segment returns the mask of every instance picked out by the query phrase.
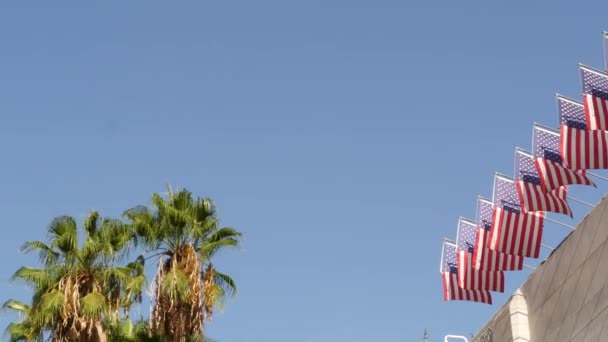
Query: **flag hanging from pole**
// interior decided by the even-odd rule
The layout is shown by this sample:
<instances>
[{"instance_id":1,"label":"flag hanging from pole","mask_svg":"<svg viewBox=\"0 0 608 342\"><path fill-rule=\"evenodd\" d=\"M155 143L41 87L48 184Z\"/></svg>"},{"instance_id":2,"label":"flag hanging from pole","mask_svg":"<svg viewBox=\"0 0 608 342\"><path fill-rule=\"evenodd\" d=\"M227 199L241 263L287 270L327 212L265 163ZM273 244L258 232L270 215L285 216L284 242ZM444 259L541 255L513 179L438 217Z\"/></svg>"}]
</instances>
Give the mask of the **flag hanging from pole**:
<instances>
[{"instance_id":1,"label":"flag hanging from pole","mask_svg":"<svg viewBox=\"0 0 608 342\"><path fill-rule=\"evenodd\" d=\"M458 286L458 271L456 253L457 248L455 244L445 241L444 240L442 251L442 259L440 271L442 276L444 295L444 301L457 300L465 300L492 304L492 298L490 292L486 290L471 290L463 289Z\"/></svg>"},{"instance_id":2,"label":"flag hanging from pole","mask_svg":"<svg viewBox=\"0 0 608 342\"><path fill-rule=\"evenodd\" d=\"M561 130L560 131L560 154L563 161L563 165L573 170L596 169L608 169L608 132L599 130L588 131L585 116L583 105L573 100L558 95L557 97Z\"/></svg>"},{"instance_id":3,"label":"flag hanging from pole","mask_svg":"<svg viewBox=\"0 0 608 342\"><path fill-rule=\"evenodd\" d=\"M491 291L504 292L504 272L500 271L496 271L478 270L473 268L473 255L476 231L476 223L463 218L460 218L458 224L456 245L457 243L457 250L458 284L460 288L475 290L487 290Z\"/></svg>"},{"instance_id":4,"label":"flag hanging from pole","mask_svg":"<svg viewBox=\"0 0 608 342\"><path fill-rule=\"evenodd\" d=\"M519 198L514 181L510 178L496 173L494 181L494 185L493 198L494 208L490 233L490 241L489 248L500 252L534 258L538 258L540 249L544 219L544 212L536 212L522 213L519 204Z\"/></svg>"},{"instance_id":5,"label":"flag hanging from pole","mask_svg":"<svg viewBox=\"0 0 608 342\"><path fill-rule=\"evenodd\" d=\"M586 131L574 128L570 126L562 125L560 135L561 146L560 147L560 153L564 161L565 165L572 169L580 170L585 169L608 169L608 131L596 130L590 131Z\"/></svg>"},{"instance_id":6,"label":"flag hanging from pole","mask_svg":"<svg viewBox=\"0 0 608 342\"><path fill-rule=\"evenodd\" d=\"M587 176L585 170L573 170L562 165L562 158L560 154L560 135L558 131L534 124L533 129L533 136L532 149L535 167L540 179L543 191L547 192L558 188L562 186L574 184L596 186L594 182Z\"/></svg>"},{"instance_id":7,"label":"flag hanging from pole","mask_svg":"<svg viewBox=\"0 0 608 342\"><path fill-rule=\"evenodd\" d=\"M602 72L586 66L580 65L583 94L583 100L587 130L608 130L608 76Z\"/></svg>"},{"instance_id":8,"label":"flag hanging from pole","mask_svg":"<svg viewBox=\"0 0 608 342\"><path fill-rule=\"evenodd\" d=\"M523 270L523 257L521 256L508 254L493 250L489 248L490 242L490 231L492 223L493 207L493 203L489 200L479 197L477 203L477 226L475 238L473 257L473 267L476 269L492 271L498 271Z\"/></svg>"},{"instance_id":9,"label":"flag hanging from pole","mask_svg":"<svg viewBox=\"0 0 608 342\"><path fill-rule=\"evenodd\" d=\"M519 197L520 208L523 212L542 211L554 212L572 216L571 210L566 200L567 192L567 187L563 186L549 192L543 191L541 179L536 169L533 156L527 152L516 147L515 156L515 164L516 186Z\"/></svg>"}]
</instances>

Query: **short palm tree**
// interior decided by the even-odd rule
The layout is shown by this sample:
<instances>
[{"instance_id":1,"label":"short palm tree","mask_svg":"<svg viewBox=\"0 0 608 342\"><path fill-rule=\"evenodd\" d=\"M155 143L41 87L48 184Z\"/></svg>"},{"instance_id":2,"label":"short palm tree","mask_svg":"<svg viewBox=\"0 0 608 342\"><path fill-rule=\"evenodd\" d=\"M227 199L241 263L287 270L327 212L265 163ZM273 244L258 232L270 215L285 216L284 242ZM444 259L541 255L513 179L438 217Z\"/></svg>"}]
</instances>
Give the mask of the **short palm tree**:
<instances>
[{"instance_id":1,"label":"short palm tree","mask_svg":"<svg viewBox=\"0 0 608 342\"><path fill-rule=\"evenodd\" d=\"M72 217L64 216L54 219L48 228L49 242L33 241L24 244L23 251L37 251L43 268L20 267L12 278L22 280L34 290L30 306L10 299L4 306L22 313L21 322L9 324L7 332L12 341L40 341L44 334L50 334L52 341L107 341L106 323L118 320L121 307L128 315L128 309L134 302L139 300L145 284L143 257L125 267L116 267L115 263L124 253L132 240L132 233L128 226L118 220L100 218L98 212L91 212L85 220L84 224L85 236L80 246L77 225Z\"/></svg>"},{"instance_id":2,"label":"short palm tree","mask_svg":"<svg viewBox=\"0 0 608 342\"><path fill-rule=\"evenodd\" d=\"M170 188L166 199L155 192L152 197L153 208L139 206L125 212L125 216L130 220L139 244L143 245L150 257L159 256L158 268L152 283L153 308L151 312L149 323L152 333L172 341L200 340L203 336L204 322L211 318L215 306L223 300L224 296L234 294L236 290L234 281L228 276L217 271L213 266L212 259L219 251L228 247L238 247L241 233L230 227L220 227L212 200L205 198L193 198L191 192L184 190L173 193Z\"/></svg>"}]
</instances>

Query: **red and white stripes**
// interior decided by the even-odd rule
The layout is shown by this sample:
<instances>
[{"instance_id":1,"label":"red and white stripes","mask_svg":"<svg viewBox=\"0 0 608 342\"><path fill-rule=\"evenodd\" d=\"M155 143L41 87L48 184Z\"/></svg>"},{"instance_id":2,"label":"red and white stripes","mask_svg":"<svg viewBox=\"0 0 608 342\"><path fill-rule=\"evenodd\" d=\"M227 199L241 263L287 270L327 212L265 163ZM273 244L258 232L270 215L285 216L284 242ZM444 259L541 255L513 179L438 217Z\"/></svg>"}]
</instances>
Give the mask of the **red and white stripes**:
<instances>
[{"instance_id":1,"label":"red and white stripes","mask_svg":"<svg viewBox=\"0 0 608 342\"><path fill-rule=\"evenodd\" d=\"M486 290L470 290L459 288L458 283L457 274L448 272L443 272L442 275L444 294L444 301L457 300L465 300L485 303L488 304L492 304L492 298L490 292Z\"/></svg>"},{"instance_id":2,"label":"red and white stripes","mask_svg":"<svg viewBox=\"0 0 608 342\"><path fill-rule=\"evenodd\" d=\"M489 249L490 232L482 228L478 228L476 234L475 248L473 254L473 268L478 270L495 271L500 271L523 270L523 257L521 256L508 254Z\"/></svg>"},{"instance_id":3,"label":"red and white stripes","mask_svg":"<svg viewBox=\"0 0 608 342\"><path fill-rule=\"evenodd\" d=\"M544 217L544 213L518 213L507 211L502 208L496 207L494 210L492 224L490 232L490 241L489 248L504 253L534 258L538 258L540 249Z\"/></svg>"},{"instance_id":4,"label":"red and white stripes","mask_svg":"<svg viewBox=\"0 0 608 342\"><path fill-rule=\"evenodd\" d=\"M473 268L473 259L472 254L466 251L460 250L458 252L458 286L464 289L475 290L486 290L500 292L504 292L504 272L500 271L496 271L478 270Z\"/></svg>"},{"instance_id":5,"label":"red and white stripes","mask_svg":"<svg viewBox=\"0 0 608 342\"><path fill-rule=\"evenodd\" d=\"M559 213L572 216L571 210L566 200L567 196L567 187L564 186L549 192L544 192L542 186L521 180L516 181L516 186L520 201L520 205L524 213L525 212L546 211Z\"/></svg>"},{"instance_id":6,"label":"red and white stripes","mask_svg":"<svg viewBox=\"0 0 608 342\"><path fill-rule=\"evenodd\" d=\"M584 94L583 99L585 113L587 126L587 130L608 130L608 100L589 94Z\"/></svg>"},{"instance_id":7,"label":"red and white stripes","mask_svg":"<svg viewBox=\"0 0 608 342\"><path fill-rule=\"evenodd\" d=\"M585 170L573 170L566 167L559 163L543 158L538 157L534 160L536 169L540 177L541 181L542 189L546 192L556 189L562 186L574 184L596 186L594 182L587 176Z\"/></svg>"},{"instance_id":8,"label":"red and white stripes","mask_svg":"<svg viewBox=\"0 0 608 342\"><path fill-rule=\"evenodd\" d=\"M560 152L564 162L565 166L575 170L592 169L608 169L608 131L597 130L587 131L567 126L562 124L560 138Z\"/></svg>"}]
</instances>

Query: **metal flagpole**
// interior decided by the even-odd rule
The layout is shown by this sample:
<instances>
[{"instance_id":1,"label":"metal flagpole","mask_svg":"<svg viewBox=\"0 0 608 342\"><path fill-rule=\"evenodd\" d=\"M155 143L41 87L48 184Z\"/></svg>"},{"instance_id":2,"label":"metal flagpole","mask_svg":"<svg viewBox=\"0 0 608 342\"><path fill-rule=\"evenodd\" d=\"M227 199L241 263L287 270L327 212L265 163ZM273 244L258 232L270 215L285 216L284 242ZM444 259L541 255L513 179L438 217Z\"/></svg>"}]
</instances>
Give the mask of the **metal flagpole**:
<instances>
[{"instance_id":1,"label":"metal flagpole","mask_svg":"<svg viewBox=\"0 0 608 342\"><path fill-rule=\"evenodd\" d=\"M570 230L575 230L575 227L573 226L562 223L555 220L550 219L545 217L544 219L547 221L563 226L572 229Z\"/></svg>"},{"instance_id":2,"label":"metal flagpole","mask_svg":"<svg viewBox=\"0 0 608 342\"><path fill-rule=\"evenodd\" d=\"M541 242L541 247L542 247L546 248L550 250L553 250L556 249L545 244L542 244Z\"/></svg>"},{"instance_id":3,"label":"metal flagpole","mask_svg":"<svg viewBox=\"0 0 608 342\"><path fill-rule=\"evenodd\" d=\"M605 65L605 69L608 70L608 32L604 31L602 34L603 38L604 52Z\"/></svg>"},{"instance_id":4,"label":"metal flagpole","mask_svg":"<svg viewBox=\"0 0 608 342\"><path fill-rule=\"evenodd\" d=\"M594 205L587 202L585 202L581 200L579 200L570 196L567 196L567 198L572 200L574 201L590 207L593 208L594 206Z\"/></svg>"},{"instance_id":5,"label":"metal flagpole","mask_svg":"<svg viewBox=\"0 0 608 342\"><path fill-rule=\"evenodd\" d=\"M533 270L537 269L526 264L523 264L523 266L529 269Z\"/></svg>"},{"instance_id":6,"label":"metal flagpole","mask_svg":"<svg viewBox=\"0 0 608 342\"><path fill-rule=\"evenodd\" d=\"M587 172L585 173L593 177L597 178L601 180L608 181L608 178L589 172Z\"/></svg>"}]
</instances>

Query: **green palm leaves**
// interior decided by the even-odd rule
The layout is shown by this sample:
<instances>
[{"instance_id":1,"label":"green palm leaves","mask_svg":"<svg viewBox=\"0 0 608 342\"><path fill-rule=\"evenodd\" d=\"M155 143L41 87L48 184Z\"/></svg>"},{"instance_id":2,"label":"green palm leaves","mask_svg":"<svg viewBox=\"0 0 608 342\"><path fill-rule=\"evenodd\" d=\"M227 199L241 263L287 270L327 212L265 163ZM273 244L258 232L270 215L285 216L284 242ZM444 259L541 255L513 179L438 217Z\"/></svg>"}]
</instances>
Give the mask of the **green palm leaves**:
<instances>
[{"instance_id":1,"label":"green palm leaves","mask_svg":"<svg viewBox=\"0 0 608 342\"><path fill-rule=\"evenodd\" d=\"M53 341L197 341L206 340L203 333L204 322L211 318L214 308L223 302L224 296L236 294L235 282L227 275L216 271L212 263L213 257L222 250L239 246L241 233L231 227L220 227L212 200L205 198L194 198L188 190L182 190L174 193L170 190L166 198L153 193L151 207L139 206L126 211L123 219L102 218L95 210L84 219L80 231L74 218L67 216L56 217L48 226L48 241L31 241L24 244L21 250L37 254L41 268L23 266L14 273L13 279L22 281L34 291L30 304L8 299L3 308L19 313L20 320L9 325L6 332L11 341L41 341L44 336L51 336ZM149 321L133 324L129 317L131 305L142 302L142 292L150 282L153 307ZM149 283L145 273L145 259L158 258L157 271ZM124 263L130 252L139 250L146 251L133 261Z\"/></svg>"},{"instance_id":2,"label":"green palm leaves","mask_svg":"<svg viewBox=\"0 0 608 342\"><path fill-rule=\"evenodd\" d=\"M21 267L15 273L12 278L24 281L34 292L31 303L21 322L12 324L8 329L8 333L12 340L34 341L41 339L44 333L50 333L55 341L70 341L76 339L105 340L105 332L101 328L104 320L118 320L118 309L130 306L129 297L140 295L145 283L141 279L143 271L138 272L128 267L116 267L112 261L118 260L133 237L128 225L117 220L101 219L97 212L91 212L84 221L84 236L80 245L77 223L72 217L62 216L53 220L48 229L49 243L38 241L26 242L21 249L27 252L37 252L42 268ZM15 301L10 300L5 303L5 307L17 311L24 312L24 308L17 306Z\"/></svg>"},{"instance_id":3,"label":"green palm leaves","mask_svg":"<svg viewBox=\"0 0 608 342\"><path fill-rule=\"evenodd\" d=\"M152 195L152 208L136 207L125 213L133 228L138 242L153 255L159 255L158 268L152 283L154 289L153 298L154 306L150 321L150 328L157 334L173 341L184 341L190 338L202 338L204 321L210 319L215 306L223 300L224 295L237 293L235 283L229 276L215 272L211 259L221 250L230 247L238 247L241 233L232 228L219 226L219 221L216 216L213 202L206 198L194 198L189 191L183 190L173 193L169 188L169 197L163 198L158 194Z\"/></svg>"}]
</instances>

